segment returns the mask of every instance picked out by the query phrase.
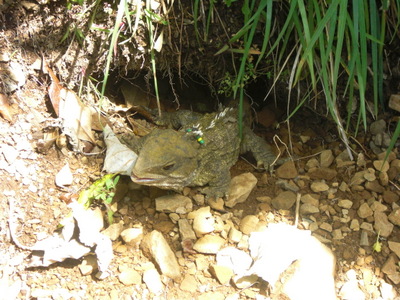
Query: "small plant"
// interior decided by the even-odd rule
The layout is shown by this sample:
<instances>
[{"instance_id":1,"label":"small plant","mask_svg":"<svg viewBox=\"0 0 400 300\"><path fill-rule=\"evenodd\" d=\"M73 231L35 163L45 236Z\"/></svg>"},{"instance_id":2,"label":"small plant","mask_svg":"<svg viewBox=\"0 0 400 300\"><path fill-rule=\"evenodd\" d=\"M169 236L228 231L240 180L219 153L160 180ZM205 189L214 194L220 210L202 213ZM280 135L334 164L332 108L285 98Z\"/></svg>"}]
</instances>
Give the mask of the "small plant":
<instances>
[{"instance_id":1,"label":"small plant","mask_svg":"<svg viewBox=\"0 0 400 300\"><path fill-rule=\"evenodd\" d=\"M380 253L382 248L382 244L379 240L380 236L380 231L377 236L376 242L374 243L373 247L372 247L374 251L379 253L379 251Z\"/></svg>"},{"instance_id":2,"label":"small plant","mask_svg":"<svg viewBox=\"0 0 400 300\"><path fill-rule=\"evenodd\" d=\"M111 204L113 199L115 195L116 186L119 180L120 176L116 174L107 174L100 179L96 181L86 190L82 192L79 196L78 202L83 205L87 209L95 201L101 201L107 208L107 217L109 224L113 224L113 212L111 209Z\"/></svg>"}]
</instances>

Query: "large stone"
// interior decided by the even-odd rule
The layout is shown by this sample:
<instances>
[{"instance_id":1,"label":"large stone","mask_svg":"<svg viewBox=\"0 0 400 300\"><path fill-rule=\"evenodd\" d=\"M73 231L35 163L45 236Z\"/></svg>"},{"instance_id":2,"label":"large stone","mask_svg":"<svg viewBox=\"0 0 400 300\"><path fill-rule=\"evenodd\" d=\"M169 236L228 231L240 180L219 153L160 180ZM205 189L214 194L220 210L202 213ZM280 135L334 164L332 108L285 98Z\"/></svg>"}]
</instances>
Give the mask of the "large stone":
<instances>
[{"instance_id":1,"label":"large stone","mask_svg":"<svg viewBox=\"0 0 400 300\"><path fill-rule=\"evenodd\" d=\"M296 200L296 194L290 191L284 191L279 194L274 198L272 199L271 203L275 209L280 210L280 209L287 210L288 210L295 204Z\"/></svg>"},{"instance_id":2,"label":"large stone","mask_svg":"<svg viewBox=\"0 0 400 300\"><path fill-rule=\"evenodd\" d=\"M180 268L174 253L169 246L163 235L159 231L154 230L145 236L141 244L142 250L154 260L157 264L162 273L166 276L175 280L177 280L181 278Z\"/></svg>"},{"instance_id":3,"label":"large stone","mask_svg":"<svg viewBox=\"0 0 400 300\"><path fill-rule=\"evenodd\" d=\"M298 172L293 161L287 161L276 170L276 176L280 178L287 179L292 179L298 176Z\"/></svg>"},{"instance_id":4,"label":"large stone","mask_svg":"<svg viewBox=\"0 0 400 300\"><path fill-rule=\"evenodd\" d=\"M244 202L248 197L251 192L257 183L257 179L252 173L248 172L234 177L230 182L229 195L225 205L230 208L235 206L236 204Z\"/></svg>"}]
</instances>

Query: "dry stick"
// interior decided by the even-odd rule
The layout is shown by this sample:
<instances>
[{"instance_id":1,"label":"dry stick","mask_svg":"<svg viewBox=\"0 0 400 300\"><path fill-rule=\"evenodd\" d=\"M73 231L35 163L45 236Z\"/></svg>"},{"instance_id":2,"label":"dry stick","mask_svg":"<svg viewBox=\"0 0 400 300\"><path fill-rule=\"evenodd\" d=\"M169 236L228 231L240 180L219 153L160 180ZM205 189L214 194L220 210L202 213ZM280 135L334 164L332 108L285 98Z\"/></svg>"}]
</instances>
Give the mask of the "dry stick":
<instances>
[{"instance_id":1,"label":"dry stick","mask_svg":"<svg viewBox=\"0 0 400 300\"><path fill-rule=\"evenodd\" d=\"M297 193L296 203L295 216L295 221L294 226L296 229L298 225L299 215L300 202L301 194L299 193Z\"/></svg>"},{"instance_id":2,"label":"dry stick","mask_svg":"<svg viewBox=\"0 0 400 300\"><path fill-rule=\"evenodd\" d=\"M389 180L389 184L390 183L398 190L400 190L400 187L396 185L393 181Z\"/></svg>"}]
</instances>

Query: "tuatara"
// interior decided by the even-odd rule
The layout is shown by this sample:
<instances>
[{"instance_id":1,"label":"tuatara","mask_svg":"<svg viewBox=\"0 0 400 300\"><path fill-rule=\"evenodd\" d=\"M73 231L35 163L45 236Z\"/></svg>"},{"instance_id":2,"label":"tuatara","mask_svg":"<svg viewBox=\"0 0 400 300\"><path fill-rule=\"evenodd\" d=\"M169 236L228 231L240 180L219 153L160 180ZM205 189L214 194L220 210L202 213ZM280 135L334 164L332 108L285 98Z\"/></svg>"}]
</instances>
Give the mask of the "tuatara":
<instances>
[{"instance_id":1,"label":"tuatara","mask_svg":"<svg viewBox=\"0 0 400 300\"><path fill-rule=\"evenodd\" d=\"M158 121L158 125L167 125L175 129L155 129L145 137L133 139L123 139L139 156L132 170L131 179L135 183L180 191L185 187L199 187L201 192L208 197L219 197L227 195L230 181L230 168L237 162L239 154L250 151L257 161L257 165L268 169L271 163L275 160L275 156L269 145L260 137L254 134L248 126L244 126L242 140L239 136L239 129L237 117L237 110L233 108L227 108L217 113L202 114L184 110L171 113L164 113L162 119Z\"/></svg>"}]
</instances>

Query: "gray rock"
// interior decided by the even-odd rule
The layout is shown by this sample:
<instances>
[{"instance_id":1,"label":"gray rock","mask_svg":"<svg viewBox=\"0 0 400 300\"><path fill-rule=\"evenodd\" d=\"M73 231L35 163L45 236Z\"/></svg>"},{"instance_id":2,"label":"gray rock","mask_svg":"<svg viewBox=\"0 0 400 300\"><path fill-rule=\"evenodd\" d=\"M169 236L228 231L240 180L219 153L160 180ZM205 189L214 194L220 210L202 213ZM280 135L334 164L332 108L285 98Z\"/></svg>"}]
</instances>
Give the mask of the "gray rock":
<instances>
[{"instance_id":1,"label":"gray rock","mask_svg":"<svg viewBox=\"0 0 400 300\"><path fill-rule=\"evenodd\" d=\"M395 202L399 201L400 198L399 195L394 192L389 190L385 190L383 194L383 199L386 203L391 204Z\"/></svg>"},{"instance_id":2,"label":"gray rock","mask_svg":"<svg viewBox=\"0 0 400 300\"><path fill-rule=\"evenodd\" d=\"M373 201L371 205L370 206L371 209L375 212L380 211L378 212L383 212L388 210L387 206L386 206L383 204L377 201Z\"/></svg>"},{"instance_id":3,"label":"gray rock","mask_svg":"<svg viewBox=\"0 0 400 300\"><path fill-rule=\"evenodd\" d=\"M316 168L312 169L307 173L310 177L312 179L318 179L331 180L335 178L337 174L337 171L333 169L325 167L320 167L322 168Z\"/></svg>"},{"instance_id":4,"label":"gray rock","mask_svg":"<svg viewBox=\"0 0 400 300\"><path fill-rule=\"evenodd\" d=\"M325 150L321 152L320 157L320 163L321 167L326 168L330 167L330 166L334 160L334 158L332 150Z\"/></svg>"},{"instance_id":5,"label":"gray rock","mask_svg":"<svg viewBox=\"0 0 400 300\"><path fill-rule=\"evenodd\" d=\"M275 184L280 187L284 190L286 190L294 192L297 192L301 189L291 180L292 181L282 180L277 180Z\"/></svg>"},{"instance_id":6,"label":"gray rock","mask_svg":"<svg viewBox=\"0 0 400 300\"><path fill-rule=\"evenodd\" d=\"M249 173L244 173L233 178L230 183L229 194L227 201L225 203L226 206L231 208L235 206L236 204L244 202L248 197L250 193L257 184L257 178L253 174L248 172Z\"/></svg>"},{"instance_id":7,"label":"gray rock","mask_svg":"<svg viewBox=\"0 0 400 300\"><path fill-rule=\"evenodd\" d=\"M345 209L350 209L352 207L353 203L351 200L345 199L341 199L340 201L339 199L338 206Z\"/></svg>"},{"instance_id":8,"label":"gray rock","mask_svg":"<svg viewBox=\"0 0 400 300\"><path fill-rule=\"evenodd\" d=\"M380 160L375 160L373 163L374 168L378 171L381 172L387 172L389 169L389 165L388 161Z\"/></svg>"},{"instance_id":9,"label":"gray rock","mask_svg":"<svg viewBox=\"0 0 400 300\"><path fill-rule=\"evenodd\" d=\"M178 194L170 194L172 195L167 195L159 197L155 199L156 209L157 211L162 212L170 213L174 212L180 214L184 214L189 212L193 210L193 205L191 199L185 196Z\"/></svg>"},{"instance_id":10,"label":"gray rock","mask_svg":"<svg viewBox=\"0 0 400 300\"><path fill-rule=\"evenodd\" d=\"M365 188L368 190L378 193L383 193L385 190L379 183L377 180L373 180L375 181L368 182L365 184Z\"/></svg>"},{"instance_id":11,"label":"gray rock","mask_svg":"<svg viewBox=\"0 0 400 300\"><path fill-rule=\"evenodd\" d=\"M319 208L313 205L314 204L305 203L300 206L300 214L302 215L306 215L318 213L320 212Z\"/></svg>"},{"instance_id":12,"label":"gray rock","mask_svg":"<svg viewBox=\"0 0 400 300\"><path fill-rule=\"evenodd\" d=\"M310 187L313 192L317 193L321 192L325 192L329 190L329 186L324 182L320 181L314 181L311 185Z\"/></svg>"},{"instance_id":13,"label":"gray rock","mask_svg":"<svg viewBox=\"0 0 400 300\"><path fill-rule=\"evenodd\" d=\"M396 208L398 209L393 210L390 214L388 218L389 218L390 222L391 222L395 225L400 226L400 208Z\"/></svg>"},{"instance_id":14,"label":"gray rock","mask_svg":"<svg viewBox=\"0 0 400 300\"><path fill-rule=\"evenodd\" d=\"M357 211L358 216L361 218L366 218L373 215L373 211L372 210L367 203L362 203Z\"/></svg>"},{"instance_id":15,"label":"gray rock","mask_svg":"<svg viewBox=\"0 0 400 300\"><path fill-rule=\"evenodd\" d=\"M187 219L179 219L178 222L179 231L181 238L182 241L187 240L196 240L196 235L192 228L192 227Z\"/></svg>"},{"instance_id":16,"label":"gray rock","mask_svg":"<svg viewBox=\"0 0 400 300\"><path fill-rule=\"evenodd\" d=\"M391 241L388 241L388 245L390 250L394 252L396 254L399 259L400 257L400 243Z\"/></svg>"},{"instance_id":17,"label":"gray rock","mask_svg":"<svg viewBox=\"0 0 400 300\"><path fill-rule=\"evenodd\" d=\"M386 128L386 122L382 119L380 120L374 121L370 126L370 130L371 134L376 135L380 133L381 133L385 132Z\"/></svg>"},{"instance_id":18,"label":"gray rock","mask_svg":"<svg viewBox=\"0 0 400 300\"><path fill-rule=\"evenodd\" d=\"M360 246L367 246L371 245L369 243L368 234L366 230L362 230L360 238Z\"/></svg>"},{"instance_id":19,"label":"gray rock","mask_svg":"<svg viewBox=\"0 0 400 300\"><path fill-rule=\"evenodd\" d=\"M358 219L352 219L350 225L350 229L354 231L359 231L360 229L360 225Z\"/></svg>"},{"instance_id":20,"label":"gray rock","mask_svg":"<svg viewBox=\"0 0 400 300\"><path fill-rule=\"evenodd\" d=\"M288 210L295 204L296 200L296 194L290 191L284 191L279 194L274 198L272 199L271 203L275 209L279 209Z\"/></svg>"},{"instance_id":21,"label":"gray rock","mask_svg":"<svg viewBox=\"0 0 400 300\"><path fill-rule=\"evenodd\" d=\"M374 215L374 228L376 232L380 234L380 236L384 237L388 237L392 232L394 228L394 224L390 223L386 214L382 212L375 212Z\"/></svg>"},{"instance_id":22,"label":"gray rock","mask_svg":"<svg viewBox=\"0 0 400 300\"><path fill-rule=\"evenodd\" d=\"M181 278L180 268L174 253L172 251L164 237L160 232L154 230L145 236L141 244L142 250L154 260L157 264L164 275L175 280L177 280Z\"/></svg>"},{"instance_id":23,"label":"gray rock","mask_svg":"<svg viewBox=\"0 0 400 300\"><path fill-rule=\"evenodd\" d=\"M317 197L319 196L316 194L304 194L306 195L302 195L300 201L305 204L306 203L310 204L317 207L319 206L319 199Z\"/></svg>"},{"instance_id":24,"label":"gray rock","mask_svg":"<svg viewBox=\"0 0 400 300\"><path fill-rule=\"evenodd\" d=\"M287 179L292 179L298 176L298 172L293 161L288 161L286 162L276 169L276 176L280 178Z\"/></svg>"}]
</instances>

